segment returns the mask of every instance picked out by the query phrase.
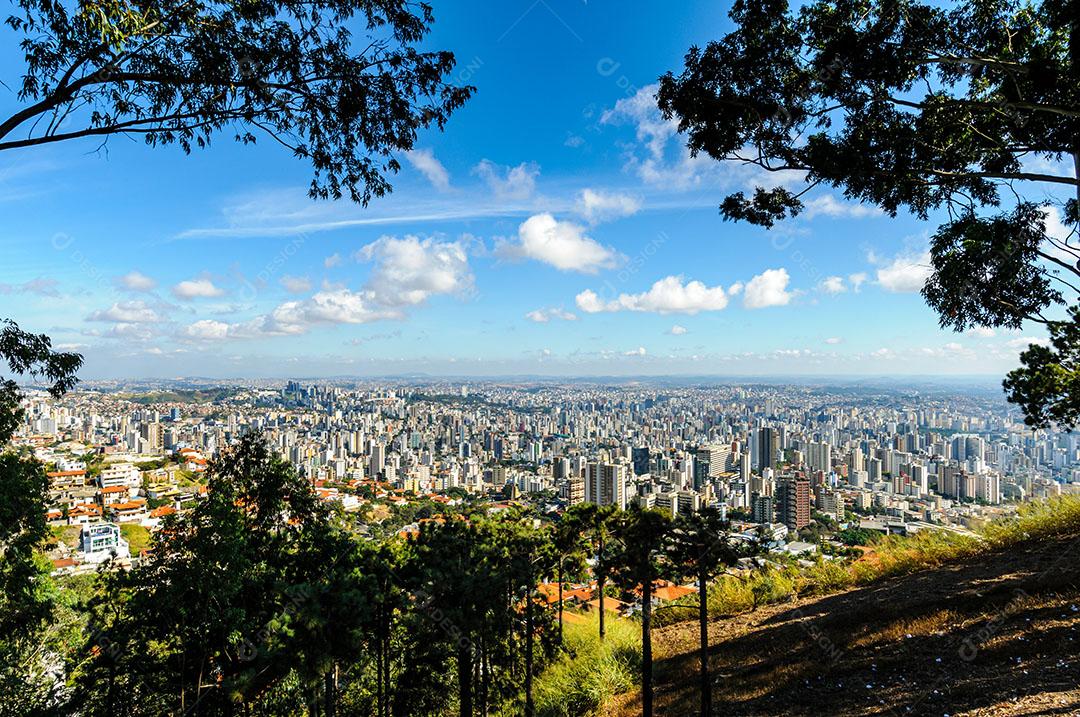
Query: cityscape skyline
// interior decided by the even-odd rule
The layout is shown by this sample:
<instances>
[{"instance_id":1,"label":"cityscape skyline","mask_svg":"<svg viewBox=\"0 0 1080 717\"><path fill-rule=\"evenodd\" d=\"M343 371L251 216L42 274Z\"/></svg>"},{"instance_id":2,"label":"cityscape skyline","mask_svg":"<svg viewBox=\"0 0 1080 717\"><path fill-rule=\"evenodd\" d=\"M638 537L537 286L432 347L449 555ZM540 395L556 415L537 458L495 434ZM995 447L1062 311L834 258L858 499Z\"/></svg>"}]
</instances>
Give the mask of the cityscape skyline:
<instances>
[{"instance_id":1,"label":"cityscape skyline","mask_svg":"<svg viewBox=\"0 0 1080 717\"><path fill-rule=\"evenodd\" d=\"M434 375L978 375L999 376L1016 366L1019 351L1046 338L1041 330L945 332L917 292L928 274L927 240L942 216L888 218L872 207L849 202L834 191L814 190L801 217L770 230L722 221L716 208L724 194L763 179L748 169L690 157L672 123L661 120L652 98L658 75L680 66L684 49L730 29L724 7L647 8L627 13L604 1L557 9L546 3L490 9L473 2L440 7L431 42L456 51L456 81L476 85L478 95L451 120L446 133L424 132L394 179L395 193L364 208L345 202L314 202L305 197L306 165L288 161L271 142L242 147L223 138L208 152L152 151L136 143L81 141L5 153L0 166L0 203L7 219L0 240L7 263L0 292L7 314L85 357L84 378L384 375L421 372ZM0 73L13 76L19 59L10 47L0 58ZM535 95L538 86L561 88L545 98ZM771 184L802 181L795 175L782 175ZM3 94L0 105L18 105L13 94ZM1049 231L1062 225L1051 209ZM648 30L656 42L637 40Z\"/></svg>"}]
</instances>

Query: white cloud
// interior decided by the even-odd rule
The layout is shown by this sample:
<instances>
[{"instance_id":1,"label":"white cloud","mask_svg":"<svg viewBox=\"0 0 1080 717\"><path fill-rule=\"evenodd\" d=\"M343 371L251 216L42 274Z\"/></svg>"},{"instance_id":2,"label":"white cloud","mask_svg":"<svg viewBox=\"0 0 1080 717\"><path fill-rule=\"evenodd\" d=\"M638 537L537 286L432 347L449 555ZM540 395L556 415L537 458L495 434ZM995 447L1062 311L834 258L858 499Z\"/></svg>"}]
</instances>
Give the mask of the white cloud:
<instances>
[{"instance_id":1,"label":"white cloud","mask_svg":"<svg viewBox=\"0 0 1080 717\"><path fill-rule=\"evenodd\" d=\"M965 333L969 335L984 338L993 338L996 334L996 330L990 327L977 326L969 328Z\"/></svg>"},{"instance_id":2,"label":"white cloud","mask_svg":"<svg viewBox=\"0 0 1080 717\"><path fill-rule=\"evenodd\" d=\"M143 301L134 300L115 303L109 308L91 313L87 318L88 320L129 324L146 323L155 323L163 320L157 312Z\"/></svg>"},{"instance_id":3,"label":"white cloud","mask_svg":"<svg viewBox=\"0 0 1080 717\"><path fill-rule=\"evenodd\" d=\"M374 302L383 306L395 307L421 305L432 295L452 294L463 295L473 288L473 279L464 245L459 242L437 241L431 238L423 239L410 235L403 238L385 236L357 251L357 259L376 263L366 285Z\"/></svg>"},{"instance_id":4,"label":"white cloud","mask_svg":"<svg viewBox=\"0 0 1080 717\"><path fill-rule=\"evenodd\" d=\"M841 201L829 193L815 198L806 202L804 209L800 216L810 219L819 216L824 216L836 218L860 218L883 215L882 211L876 207L851 202Z\"/></svg>"},{"instance_id":5,"label":"white cloud","mask_svg":"<svg viewBox=\"0 0 1080 717\"><path fill-rule=\"evenodd\" d=\"M1049 338L1041 337L1031 337L1023 336L1009 340L1006 344L1009 348L1017 350L1025 350L1031 345L1039 345L1046 346L1050 344Z\"/></svg>"},{"instance_id":6,"label":"white cloud","mask_svg":"<svg viewBox=\"0 0 1080 717\"><path fill-rule=\"evenodd\" d=\"M741 282L737 282L729 287L728 292L729 296L734 296L740 294L744 288L744 284Z\"/></svg>"},{"instance_id":7,"label":"white cloud","mask_svg":"<svg viewBox=\"0 0 1080 717\"><path fill-rule=\"evenodd\" d=\"M821 281L818 288L822 292L835 295L843 293L847 291L847 288L842 277L838 276L830 276Z\"/></svg>"},{"instance_id":8,"label":"white cloud","mask_svg":"<svg viewBox=\"0 0 1080 717\"><path fill-rule=\"evenodd\" d=\"M842 343L843 339L839 337L831 337L825 339L824 343L831 345L837 345Z\"/></svg>"},{"instance_id":9,"label":"white cloud","mask_svg":"<svg viewBox=\"0 0 1080 717\"><path fill-rule=\"evenodd\" d=\"M338 266L341 264L342 258L338 252L325 258L323 263L325 268L333 268Z\"/></svg>"},{"instance_id":10,"label":"white cloud","mask_svg":"<svg viewBox=\"0 0 1080 717\"><path fill-rule=\"evenodd\" d=\"M526 318L531 321L538 323L547 323L554 319L555 320L576 321L578 317L574 313L558 308L549 308L547 309L538 309L527 313Z\"/></svg>"},{"instance_id":11,"label":"white cloud","mask_svg":"<svg viewBox=\"0 0 1080 717\"><path fill-rule=\"evenodd\" d=\"M644 357L647 353L646 348L638 346L638 348L629 350L624 352L624 356L633 357Z\"/></svg>"},{"instance_id":12,"label":"white cloud","mask_svg":"<svg viewBox=\"0 0 1080 717\"><path fill-rule=\"evenodd\" d=\"M301 294L310 291L312 287L312 283L308 277L297 277L286 275L279 280L281 284L289 293Z\"/></svg>"},{"instance_id":13,"label":"white cloud","mask_svg":"<svg viewBox=\"0 0 1080 717\"><path fill-rule=\"evenodd\" d=\"M148 292L156 288L157 282L153 279L137 271L133 271L118 278L117 282L120 287L129 291Z\"/></svg>"},{"instance_id":14,"label":"white cloud","mask_svg":"<svg viewBox=\"0 0 1080 717\"><path fill-rule=\"evenodd\" d=\"M805 172L790 170L772 172L744 163L720 163L704 152L693 155L685 143L677 134L678 126L677 121L664 119L657 106L655 96L659 85L651 84L639 89L634 95L617 100L615 106L601 115L600 123L613 125L628 124L635 127L637 146L629 151L626 169L634 171L646 183L667 190L684 190L700 185L705 177L715 180L713 189L737 186L772 188L805 182Z\"/></svg>"},{"instance_id":15,"label":"white cloud","mask_svg":"<svg viewBox=\"0 0 1080 717\"><path fill-rule=\"evenodd\" d=\"M207 341L231 339L250 339L275 336L303 335L320 324L362 324L383 320L400 319L405 316L399 308L383 306L378 303L374 292L368 290L354 291L342 287L321 290L307 299L288 301L280 304L270 312L242 322L230 323L212 320L200 320L184 328L183 335L188 338Z\"/></svg>"},{"instance_id":16,"label":"white cloud","mask_svg":"<svg viewBox=\"0 0 1080 717\"><path fill-rule=\"evenodd\" d=\"M497 198L504 199L521 200L530 198L535 191L536 179L540 172L540 166L531 162L524 162L515 167L505 167L484 159L473 168L473 172L486 182Z\"/></svg>"},{"instance_id":17,"label":"white cloud","mask_svg":"<svg viewBox=\"0 0 1080 717\"><path fill-rule=\"evenodd\" d=\"M172 293L178 298L183 299L206 298L221 297L225 292L214 284L209 278L202 278L183 281L172 287Z\"/></svg>"},{"instance_id":18,"label":"white cloud","mask_svg":"<svg viewBox=\"0 0 1080 717\"><path fill-rule=\"evenodd\" d=\"M450 187L450 178L448 172L430 149L419 149L405 153L406 158L412 166L422 173L433 186L440 192L446 192Z\"/></svg>"},{"instance_id":19,"label":"white cloud","mask_svg":"<svg viewBox=\"0 0 1080 717\"><path fill-rule=\"evenodd\" d=\"M743 303L746 308L753 309L787 305L796 294L787 290L790 279L788 272L783 268L767 270L751 279L746 285L744 292Z\"/></svg>"},{"instance_id":20,"label":"white cloud","mask_svg":"<svg viewBox=\"0 0 1080 717\"><path fill-rule=\"evenodd\" d=\"M139 342L148 341L155 338L157 334L154 324L148 323L114 323L108 330L103 333L93 334L105 338L121 339L125 341L137 341Z\"/></svg>"},{"instance_id":21,"label":"white cloud","mask_svg":"<svg viewBox=\"0 0 1080 717\"><path fill-rule=\"evenodd\" d=\"M624 311L646 312L663 314L676 313L695 314L702 311L716 311L724 309L728 303L728 293L722 286L710 287L699 281L684 282L681 276L669 276L655 282L647 292L636 294L622 294L610 302L603 301L595 292L588 290L579 293L576 298L576 304L583 311L590 313Z\"/></svg>"},{"instance_id":22,"label":"white cloud","mask_svg":"<svg viewBox=\"0 0 1080 717\"><path fill-rule=\"evenodd\" d=\"M220 340L228 337L232 325L225 322L213 320L201 320L189 325L184 329L184 333L187 337L199 340Z\"/></svg>"},{"instance_id":23,"label":"white cloud","mask_svg":"<svg viewBox=\"0 0 1080 717\"><path fill-rule=\"evenodd\" d=\"M624 194L603 192L586 188L579 195L577 206L577 212L590 223L595 223L633 215L639 211L641 207L640 199Z\"/></svg>"},{"instance_id":24,"label":"white cloud","mask_svg":"<svg viewBox=\"0 0 1080 717\"><path fill-rule=\"evenodd\" d=\"M599 269L616 267L620 257L612 248L602 245L586 235L584 228L571 222L556 220L549 212L530 217L519 226L517 241L504 241L496 247L496 254L509 259L529 258L549 264L563 271L575 271L585 273L596 273Z\"/></svg>"},{"instance_id":25,"label":"white cloud","mask_svg":"<svg viewBox=\"0 0 1080 717\"><path fill-rule=\"evenodd\" d=\"M865 272L860 272L849 275L848 280L851 285L854 292L859 293L862 285L869 278Z\"/></svg>"},{"instance_id":26,"label":"white cloud","mask_svg":"<svg viewBox=\"0 0 1080 717\"><path fill-rule=\"evenodd\" d=\"M886 265L878 268L876 274L877 282L882 288L891 293L917 293L922 289L932 272L930 265L930 255L928 251L920 254L906 255L899 255Z\"/></svg>"},{"instance_id":27,"label":"white cloud","mask_svg":"<svg viewBox=\"0 0 1080 717\"><path fill-rule=\"evenodd\" d=\"M689 330L684 327L676 324L669 329L667 333L671 335L678 336L686 334Z\"/></svg>"},{"instance_id":28,"label":"white cloud","mask_svg":"<svg viewBox=\"0 0 1080 717\"><path fill-rule=\"evenodd\" d=\"M667 141L676 134L678 125L675 120L665 120L659 111L655 97L659 84L650 84L639 89L634 95L618 100L613 108L604 112L599 120L603 123L614 124L627 121L635 125L637 139L645 144L651 156L658 160L662 159Z\"/></svg>"},{"instance_id":29,"label":"white cloud","mask_svg":"<svg viewBox=\"0 0 1080 717\"><path fill-rule=\"evenodd\" d=\"M398 316L398 313L375 308L368 292L353 292L347 289L320 292L303 301L286 302L278 306L271 315L274 325L281 327L299 327L307 324L332 323L360 324ZM285 333L296 333L286 328Z\"/></svg>"}]
</instances>

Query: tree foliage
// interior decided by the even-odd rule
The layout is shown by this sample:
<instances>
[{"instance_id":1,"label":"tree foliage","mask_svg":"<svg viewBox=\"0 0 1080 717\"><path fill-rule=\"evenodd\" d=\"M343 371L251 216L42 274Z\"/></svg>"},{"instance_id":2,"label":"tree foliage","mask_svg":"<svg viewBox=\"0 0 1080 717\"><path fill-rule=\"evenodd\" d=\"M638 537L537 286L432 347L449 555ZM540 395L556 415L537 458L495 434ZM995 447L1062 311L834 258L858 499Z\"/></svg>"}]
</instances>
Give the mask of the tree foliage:
<instances>
[{"instance_id":1,"label":"tree foliage","mask_svg":"<svg viewBox=\"0 0 1080 717\"><path fill-rule=\"evenodd\" d=\"M25 415L21 405L22 394L14 377L0 378L0 692L11 697L0 706L1 715L8 704L30 712L51 702L53 690L41 668L41 633L51 616L53 604L46 572L36 552L48 534L45 518L48 484L43 465L26 452L13 450L10 441ZM74 386L82 358L77 354L53 351L49 337L24 332L11 320L0 321L0 361L6 365L13 376L48 381L48 391L57 398Z\"/></svg>"},{"instance_id":2,"label":"tree foliage","mask_svg":"<svg viewBox=\"0 0 1080 717\"><path fill-rule=\"evenodd\" d=\"M434 19L429 5L401 0L249 0L244 2L203 0L94 0L72 4L33 0L18 0L5 23L20 37L26 68L17 87L22 107L0 123L0 150L23 148L72 139L123 135L141 138L150 146L176 144L186 152L207 146L216 133L230 133L242 144L268 137L311 165L314 174L310 187L311 197L348 197L362 204L390 190L387 175L400 169L393 153L411 150L418 128L444 125L451 113L467 100L473 89L446 81L455 64L453 53L419 49Z\"/></svg>"},{"instance_id":3,"label":"tree foliage","mask_svg":"<svg viewBox=\"0 0 1080 717\"><path fill-rule=\"evenodd\" d=\"M875 205L892 216L904 209L924 219L940 209L950 217L933 238L932 276L923 293L945 327L1020 327L1029 322L1045 323L1053 334L1067 337L1078 298L1080 246L1075 243L1080 182L1080 7L1075 0L964 0L946 5L908 0L820 0L791 10L786 0L737 1L730 14L736 28L726 36L687 53L684 70L661 77L657 103L666 118L676 118L692 152L756 167L763 173L751 197L737 191L721 202L723 217L769 227L804 210L804 196L815 187L838 188L847 199ZM1080 420L1075 401L1053 392L1037 393L1052 365L1055 373L1074 375L1069 355L1058 351L1025 353L1006 385L1010 399L1020 404L1034 427L1054 420L1070 428ZM1057 211L1065 231L1047 229L1048 211ZM796 191L787 180L794 176L805 181ZM1074 169L1053 168L1064 160Z\"/></svg>"}]
</instances>

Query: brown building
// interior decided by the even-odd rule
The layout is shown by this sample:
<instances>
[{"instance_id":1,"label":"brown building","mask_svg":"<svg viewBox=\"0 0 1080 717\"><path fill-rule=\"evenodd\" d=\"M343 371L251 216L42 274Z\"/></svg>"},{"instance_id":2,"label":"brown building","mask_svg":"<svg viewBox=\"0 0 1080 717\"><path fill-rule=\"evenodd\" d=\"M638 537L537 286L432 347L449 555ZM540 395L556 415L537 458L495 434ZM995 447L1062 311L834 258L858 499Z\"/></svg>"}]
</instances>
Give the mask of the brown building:
<instances>
[{"instance_id":1,"label":"brown building","mask_svg":"<svg viewBox=\"0 0 1080 717\"><path fill-rule=\"evenodd\" d=\"M810 482L804 478L789 477L781 479L777 487L776 500L777 518L783 522L791 531L796 531L810 524Z\"/></svg>"}]
</instances>

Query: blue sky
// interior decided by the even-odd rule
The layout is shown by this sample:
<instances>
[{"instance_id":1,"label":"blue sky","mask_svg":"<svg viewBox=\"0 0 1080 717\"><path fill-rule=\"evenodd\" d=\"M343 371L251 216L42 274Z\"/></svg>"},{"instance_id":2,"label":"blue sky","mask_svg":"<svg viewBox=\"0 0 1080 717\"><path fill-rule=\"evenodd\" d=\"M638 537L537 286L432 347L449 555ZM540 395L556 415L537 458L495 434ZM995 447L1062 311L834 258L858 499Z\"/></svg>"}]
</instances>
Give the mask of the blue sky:
<instances>
[{"instance_id":1,"label":"blue sky","mask_svg":"<svg viewBox=\"0 0 1080 717\"><path fill-rule=\"evenodd\" d=\"M888 217L824 191L811 196L809 212L773 231L722 221L716 207L727 192L751 187L758 178L750 169L687 158L680 139L651 105L652 85L664 71L679 68L684 51L728 30L725 4L588 1L438 2L431 46L452 49L459 59L456 79L479 88L473 100L453 117L444 133L426 132L394 181L394 194L364 209L346 202L314 202L305 197L310 170L268 141L246 148L221 135L209 150L185 156L177 147L153 150L127 139L59 144L0 155L0 313L86 355L85 377L374 375L411 372L460 375L540 374L573 375L1000 374L1015 366L1017 353L1040 332L943 332L917 292L927 273L925 250L935 221ZM21 70L7 35L0 43L0 79L14 86ZM0 110L9 115L17 98L0 86Z\"/></svg>"}]
</instances>

